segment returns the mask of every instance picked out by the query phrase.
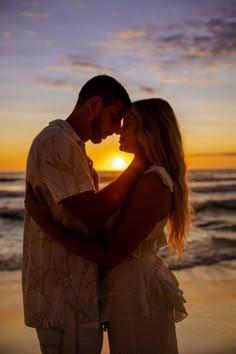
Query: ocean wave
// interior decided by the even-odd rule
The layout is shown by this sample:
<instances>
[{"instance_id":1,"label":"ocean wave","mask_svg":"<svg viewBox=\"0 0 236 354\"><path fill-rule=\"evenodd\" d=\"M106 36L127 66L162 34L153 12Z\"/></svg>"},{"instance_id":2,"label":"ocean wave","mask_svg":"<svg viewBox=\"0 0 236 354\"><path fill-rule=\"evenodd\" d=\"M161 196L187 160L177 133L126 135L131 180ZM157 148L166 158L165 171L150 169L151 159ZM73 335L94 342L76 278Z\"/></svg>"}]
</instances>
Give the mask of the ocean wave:
<instances>
[{"instance_id":1,"label":"ocean wave","mask_svg":"<svg viewBox=\"0 0 236 354\"><path fill-rule=\"evenodd\" d=\"M175 270L179 270L188 268L192 268L198 266L208 266L216 264L225 261L234 260L236 259L236 255L230 254L220 254L215 257L207 257L203 258L201 257L193 259L190 258L182 260L181 262L173 261L168 261L169 267L170 269Z\"/></svg>"},{"instance_id":2,"label":"ocean wave","mask_svg":"<svg viewBox=\"0 0 236 354\"><path fill-rule=\"evenodd\" d=\"M204 228L209 230L213 230L227 232L236 232L236 224L231 224L228 222L226 223L225 221L221 220L207 220L209 221L200 222L196 223L196 226L199 227Z\"/></svg>"},{"instance_id":3,"label":"ocean wave","mask_svg":"<svg viewBox=\"0 0 236 354\"><path fill-rule=\"evenodd\" d=\"M25 177L21 176L23 177L0 177L0 183L5 183L23 181L25 180Z\"/></svg>"},{"instance_id":4,"label":"ocean wave","mask_svg":"<svg viewBox=\"0 0 236 354\"><path fill-rule=\"evenodd\" d=\"M196 176L191 176L190 181L195 182L228 182L236 182L236 174L233 176L201 176L202 175Z\"/></svg>"},{"instance_id":5,"label":"ocean wave","mask_svg":"<svg viewBox=\"0 0 236 354\"><path fill-rule=\"evenodd\" d=\"M164 257L168 264L170 269L177 270L188 268L191 268L196 266L213 265L225 261L232 260L236 259L236 249L235 244L232 240L232 243L228 243L224 240L219 240L212 244L212 248L210 251L207 247L200 252L194 253L190 250L186 252L184 257L180 259L176 259L175 257L167 255ZM231 246L234 243L234 247Z\"/></svg>"},{"instance_id":6,"label":"ocean wave","mask_svg":"<svg viewBox=\"0 0 236 354\"><path fill-rule=\"evenodd\" d=\"M10 271L21 270L22 266L22 255L12 255L8 257L1 257L0 260L0 271Z\"/></svg>"},{"instance_id":7,"label":"ocean wave","mask_svg":"<svg viewBox=\"0 0 236 354\"><path fill-rule=\"evenodd\" d=\"M7 190L0 190L0 198L23 198L25 195L25 191L21 191Z\"/></svg>"},{"instance_id":8,"label":"ocean wave","mask_svg":"<svg viewBox=\"0 0 236 354\"><path fill-rule=\"evenodd\" d=\"M200 186L192 187L191 190L192 192L197 193L219 193L232 192L236 192L236 184L232 184L228 185L224 184L226 185L206 186Z\"/></svg>"},{"instance_id":9,"label":"ocean wave","mask_svg":"<svg viewBox=\"0 0 236 354\"><path fill-rule=\"evenodd\" d=\"M0 208L0 218L7 219L23 220L24 218L24 209L22 208L16 209L18 208Z\"/></svg>"},{"instance_id":10,"label":"ocean wave","mask_svg":"<svg viewBox=\"0 0 236 354\"><path fill-rule=\"evenodd\" d=\"M226 247L236 247L236 239L234 238L221 237L217 236L212 236L212 240L217 243L218 243L218 245Z\"/></svg>"},{"instance_id":11,"label":"ocean wave","mask_svg":"<svg viewBox=\"0 0 236 354\"><path fill-rule=\"evenodd\" d=\"M208 221L200 222L196 223L197 228L198 227L209 228L219 226L223 226L221 225L226 223L225 222L220 220L206 220Z\"/></svg>"},{"instance_id":12,"label":"ocean wave","mask_svg":"<svg viewBox=\"0 0 236 354\"><path fill-rule=\"evenodd\" d=\"M235 210L236 212L236 199L229 199L227 200L210 200L202 202L197 203L196 201L194 204L194 208L195 212L199 212L211 210L229 210L227 211Z\"/></svg>"},{"instance_id":13,"label":"ocean wave","mask_svg":"<svg viewBox=\"0 0 236 354\"><path fill-rule=\"evenodd\" d=\"M194 181L199 182L219 182L232 181L236 182L236 171L235 169L231 170L229 169L227 170L191 170L190 173L190 180L194 182Z\"/></svg>"}]
</instances>

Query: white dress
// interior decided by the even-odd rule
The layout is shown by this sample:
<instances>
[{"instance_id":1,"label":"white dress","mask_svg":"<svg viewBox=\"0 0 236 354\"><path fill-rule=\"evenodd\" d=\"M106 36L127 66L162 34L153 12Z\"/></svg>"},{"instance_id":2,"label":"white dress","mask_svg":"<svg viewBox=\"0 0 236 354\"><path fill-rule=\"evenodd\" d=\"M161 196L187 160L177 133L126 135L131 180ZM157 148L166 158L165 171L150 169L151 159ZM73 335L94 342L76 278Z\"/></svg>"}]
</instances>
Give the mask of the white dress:
<instances>
[{"instance_id":1,"label":"white dress","mask_svg":"<svg viewBox=\"0 0 236 354\"><path fill-rule=\"evenodd\" d=\"M160 318L165 321L168 316L162 316L165 309L169 306L175 314L172 317L172 323L183 320L187 315L184 305L185 301L183 297L182 292L179 288L177 279L168 267L165 261L158 254L159 248L167 244L164 228L167 222L167 217L156 224L151 232L138 246L124 262L107 271L101 283L100 289L101 313L101 320L105 322L107 321L134 320L146 318ZM164 184L168 186L173 192L173 182L163 167L153 165L144 173L156 172L161 178ZM177 353L177 349L170 352ZM160 353L154 350L153 353ZM120 351L112 351L115 353Z\"/></svg>"}]
</instances>

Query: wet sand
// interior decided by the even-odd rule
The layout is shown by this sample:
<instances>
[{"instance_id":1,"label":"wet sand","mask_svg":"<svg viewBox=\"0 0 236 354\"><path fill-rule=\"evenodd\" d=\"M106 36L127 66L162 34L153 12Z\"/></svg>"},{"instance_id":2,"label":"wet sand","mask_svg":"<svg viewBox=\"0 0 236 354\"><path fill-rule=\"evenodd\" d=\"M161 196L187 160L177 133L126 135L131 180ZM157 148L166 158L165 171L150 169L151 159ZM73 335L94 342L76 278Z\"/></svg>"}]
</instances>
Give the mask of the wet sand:
<instances>
[{"instance_id":1,"label":"wet sand","mask_svg":"<svg viewBox=\"0 0 236 354\"><path fill-rule=\"evenodd\" d=\"M196 267L175 272L187 302L186 306L189 316L183 321L176 324L179 349L180 354L236 354L236 278L236 261L229 261L220 263L216 265ZM40 354L37 338L34 329L26 327L23 322L22 296L21 289L21 272L16 271L12 272L0 272L0 283L0 354ZM109 350L106 336L105 336L102 354L109 354Z\"/></svg>"}]
</instances>

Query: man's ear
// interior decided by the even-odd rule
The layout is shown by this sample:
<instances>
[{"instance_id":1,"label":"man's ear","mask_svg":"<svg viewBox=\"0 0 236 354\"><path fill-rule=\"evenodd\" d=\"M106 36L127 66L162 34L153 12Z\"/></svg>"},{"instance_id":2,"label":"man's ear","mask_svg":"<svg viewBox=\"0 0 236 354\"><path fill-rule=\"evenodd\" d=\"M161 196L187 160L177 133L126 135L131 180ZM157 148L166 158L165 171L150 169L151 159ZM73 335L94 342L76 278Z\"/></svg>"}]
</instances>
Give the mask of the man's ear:
<instances>
[{"instance_id":1,"label":"man's ear","mask_svg":"<svg viewBox=\"0 0 236 354\"><path fill-rule=\"evenodd\" d=\"M95 115L101 111L103 105L102 104L102 100L100 96L94 96L92 97L86 102L88 107L88 109L90 113L91 114Z\"/></svg>"}]
</instances>

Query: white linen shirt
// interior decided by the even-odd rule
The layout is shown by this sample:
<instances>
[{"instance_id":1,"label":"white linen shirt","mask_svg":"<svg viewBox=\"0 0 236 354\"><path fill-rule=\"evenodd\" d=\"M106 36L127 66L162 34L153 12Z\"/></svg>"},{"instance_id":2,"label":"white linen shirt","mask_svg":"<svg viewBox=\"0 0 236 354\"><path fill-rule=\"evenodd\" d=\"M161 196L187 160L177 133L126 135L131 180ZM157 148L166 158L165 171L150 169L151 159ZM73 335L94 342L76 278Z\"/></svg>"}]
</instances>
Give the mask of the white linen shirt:
<instances>
[{"instance_id":1,"label":"white linen shirt","mask_svg":"<svg viewBox=\"0 0 236 354\"><path fill-rule=\"evenodd\" d=\"M26 209L25 215L22 277L25 324L32 327L54 327L58 328L77 323L92 327L100 326L98 303L98 266L71 253L58 243L52 240L29 216ZM87 226L74 217L61 201L66 198L90 190L94 190L92 175L91 162L87 157L84 144L68 122L61 120L55 120L39 133L33 142L28 156L26 178L33 187L39 186L48 203L52 217L67 228L84 234L91 238L92 234Z\"/></svg>"}]
</instances>

